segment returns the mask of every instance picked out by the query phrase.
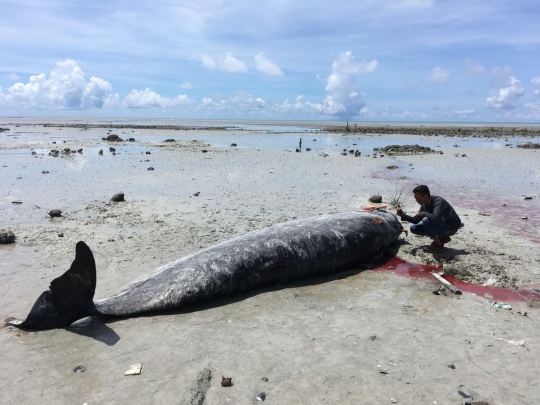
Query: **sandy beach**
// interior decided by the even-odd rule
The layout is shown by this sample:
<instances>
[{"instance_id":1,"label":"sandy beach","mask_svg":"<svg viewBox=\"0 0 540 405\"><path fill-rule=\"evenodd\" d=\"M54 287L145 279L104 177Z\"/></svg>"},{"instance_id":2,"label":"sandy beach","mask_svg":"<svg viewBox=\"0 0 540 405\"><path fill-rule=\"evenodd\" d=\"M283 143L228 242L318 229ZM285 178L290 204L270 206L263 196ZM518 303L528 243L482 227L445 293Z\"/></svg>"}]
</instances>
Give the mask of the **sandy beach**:
<instances>
[{"instance_id":1,"label":"sandy beach","mask_svg":"<svg viewBox=\"0 0 540 405\"><path fill-rule=\"evenodd\" d=\"M404 234L390 253L410 263L435 266L462 281L514 292L510 311L489 305L502 290L483 289L478 293L434 295L439 286L434 278L416 276L383 261L337 275L264 289L167 312L125 319L88 319L69 328L28 333L9 326L1 329L1 404L57 403L62 404L193 403L197 375L207 367L212 375L204 404L254 404L263 391L268 404L461 404L472 400L492 404L534 404L540 396L539 338L540 314L540 150L517 147L528 142L539 143L538 127L514 130L500 127L492 133L459 131L419 134L376 131L351 132L313 123L171 122L171 129L154 122L104 122L98 120L1 118L0 143L0 229L14 232L17 243L0 245L0 276L5 287L0 300L0 316L24 319L37 297L72 264L76 242L83 239L94 252L97 265L96 299L103 298L130 281L176 259L222 241L281 222L329 213L363 209L371 195L380 194L386 204L397 189L409 192L418 184L428 184L433 194L445 197L455 208L465 225L440 254L423 253L427 239ZM429 147L436 153L392 156L372 150L390 145L416 145ZM403 201L403 210L413 214L418 207L410 193ZM136 362L144 364L140 376L124 376L125 371ZM221 376L232 377L233 387L221 387ZM119 191L125 194L125 202L109 201ZM124 139L120 142L103 141L111 133ZM49 218L51 209L61 209L63 217ZM73 372L77 366L85 366L85 372Z\"/></svg>"}]
</instances>

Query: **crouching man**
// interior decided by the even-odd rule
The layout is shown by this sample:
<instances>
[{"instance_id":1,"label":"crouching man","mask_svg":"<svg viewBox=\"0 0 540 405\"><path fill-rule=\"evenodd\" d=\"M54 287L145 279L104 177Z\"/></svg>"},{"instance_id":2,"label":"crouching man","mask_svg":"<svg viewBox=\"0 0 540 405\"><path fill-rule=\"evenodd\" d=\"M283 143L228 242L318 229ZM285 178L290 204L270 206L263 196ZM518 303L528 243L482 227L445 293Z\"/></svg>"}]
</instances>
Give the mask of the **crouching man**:
<instances>
[{"instance_id":1,"label":"crouching man","mask_svg":"<svg viewBox=\"0 0 540 405\"><path fill-rule=\"evenodd\" d=\"M450 236L455 234L461 226L461 220L450 204L444 198L437 196L431 196L429 189L426 185L420 185L413 189L414 199L421 205L419 211L413 216L406 215L401 208L397 209L396 214L403 220L412 223L410 230L413 234L424 236L428 236L433 241L430 246L426 246L423 250L431 253L443 251L445 244L451 241Z\"/></svg>"}]
</instances>

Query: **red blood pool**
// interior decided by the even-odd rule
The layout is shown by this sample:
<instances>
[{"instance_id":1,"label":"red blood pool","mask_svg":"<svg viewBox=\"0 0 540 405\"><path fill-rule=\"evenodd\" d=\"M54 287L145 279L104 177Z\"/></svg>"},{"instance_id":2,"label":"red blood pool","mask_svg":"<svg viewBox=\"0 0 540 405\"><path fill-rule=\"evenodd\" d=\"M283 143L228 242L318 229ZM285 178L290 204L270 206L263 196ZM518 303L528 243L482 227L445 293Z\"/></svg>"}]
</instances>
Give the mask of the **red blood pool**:
<instances>
[{"instance_id":1,"label":"red blood pool","mask_svg":"<svg viewBox=\"0 0 540 405\"><path fill-rule=\"evenodd\" d=\"M488 286L483 286L466 282L458 279L450 275L444 275L443 277L463 292L472 293L490 300L506 302L510 301L517 302L524 302L530 299L540 300L540 294L530 289L523 287L516 289ZM420 280L427 280L436 281L434 277L430 274L433 271L442 271L442 267L412 263L398 257L392 257L373 270L376 271L391 271L400 276Z\"/></svg>"}]
</instances>

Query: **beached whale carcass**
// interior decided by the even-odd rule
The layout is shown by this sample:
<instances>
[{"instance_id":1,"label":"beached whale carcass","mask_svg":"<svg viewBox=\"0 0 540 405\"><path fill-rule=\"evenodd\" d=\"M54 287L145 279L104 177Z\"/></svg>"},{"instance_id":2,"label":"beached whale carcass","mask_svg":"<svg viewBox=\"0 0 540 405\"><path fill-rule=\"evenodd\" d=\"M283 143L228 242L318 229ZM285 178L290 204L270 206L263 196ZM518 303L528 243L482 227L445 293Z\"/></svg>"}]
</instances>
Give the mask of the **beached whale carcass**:
<instances>
[{"instance_id":1,"label":"beached whale carcass","mask_svg":"<svg viewBox=\"0 0 540 405\"><path fill-rule=\"evenodd\" d=\"M50 290L43 292L32 308L26 320L17 326L28 329L49 329L67 326L81 318L98 315L125 316L179 307L190 303L240 292L259 287L285 283L290 281L339 271L368 260L397 240L402 229L395 215L384 210L355 211L324 215L278 224L234 238L202 250L161 267L121 288L112 296L93 302L96 283L96 268L92 252L83 241L76 244L76 257L69 270L50 284Z\"/></svg>"}]
</instances>

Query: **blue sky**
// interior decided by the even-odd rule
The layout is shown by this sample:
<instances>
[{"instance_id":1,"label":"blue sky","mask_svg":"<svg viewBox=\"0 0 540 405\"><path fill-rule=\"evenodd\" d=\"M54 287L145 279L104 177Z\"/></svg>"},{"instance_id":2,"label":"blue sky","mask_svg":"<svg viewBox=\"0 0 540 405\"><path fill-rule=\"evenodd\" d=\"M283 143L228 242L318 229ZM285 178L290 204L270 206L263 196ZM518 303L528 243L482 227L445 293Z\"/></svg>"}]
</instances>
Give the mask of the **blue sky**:
<instances>
[{"instance_id":1,"label":"blue sky","mask_svg":"<svg viewBox=\"0 0 540 405\"><path fill-rule=\"evenodd\" d=\"M290 1L216 0L152 1L0 0L3 19L0 28L0 115L196 118L385 121L540 122L540 5L537 0L504 1L492 0L436 0Z\"/></svg>"}]
</instances>

